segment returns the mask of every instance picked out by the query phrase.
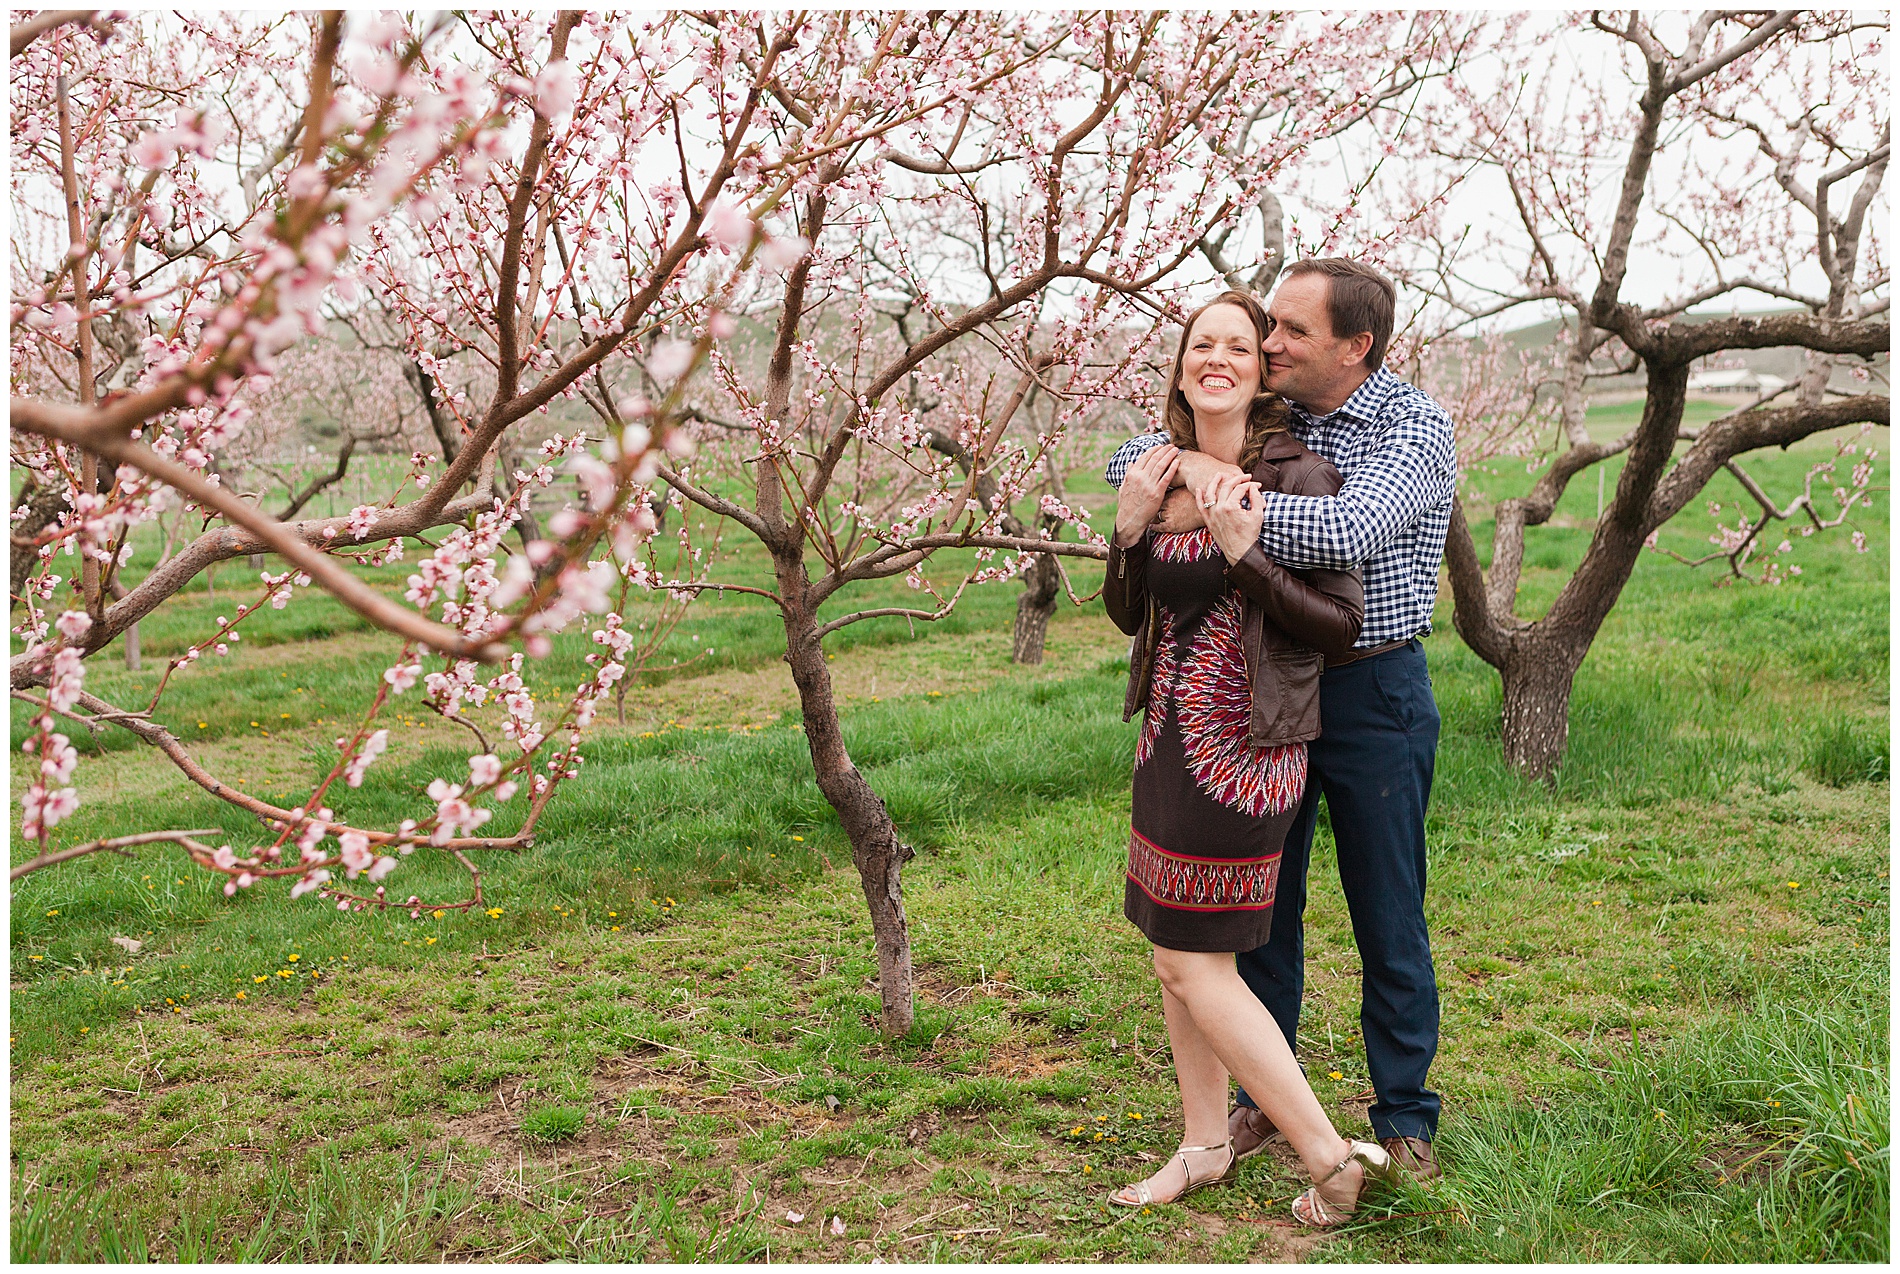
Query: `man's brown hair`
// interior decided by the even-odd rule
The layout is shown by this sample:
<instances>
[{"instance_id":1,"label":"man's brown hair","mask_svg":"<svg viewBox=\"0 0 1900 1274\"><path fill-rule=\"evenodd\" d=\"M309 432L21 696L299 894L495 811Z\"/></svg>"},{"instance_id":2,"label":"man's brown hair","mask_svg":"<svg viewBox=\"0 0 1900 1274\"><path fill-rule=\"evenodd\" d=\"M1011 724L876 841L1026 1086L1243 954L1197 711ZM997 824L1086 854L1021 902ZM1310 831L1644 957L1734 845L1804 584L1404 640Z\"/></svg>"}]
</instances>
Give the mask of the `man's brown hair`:
<instances>
[{"instance_id":1,"label":"man's brown hair","mask_svg":"<svg viewBox=\"0 0 1900 1274\"><path fill-rule=\"evenodd\" d=\"M1349 338L1363 332L1371 334L1372 341L1363 361L1367 368L1375 370L1381 366L1395 324L1396 288L1388 278L1370 266L1346 258L1310 258L1296 261L1285 268L1282 278L1313 274L1324 276L1328 282L1328 315L1335 337Z\"/></svg>"}]
</instances>

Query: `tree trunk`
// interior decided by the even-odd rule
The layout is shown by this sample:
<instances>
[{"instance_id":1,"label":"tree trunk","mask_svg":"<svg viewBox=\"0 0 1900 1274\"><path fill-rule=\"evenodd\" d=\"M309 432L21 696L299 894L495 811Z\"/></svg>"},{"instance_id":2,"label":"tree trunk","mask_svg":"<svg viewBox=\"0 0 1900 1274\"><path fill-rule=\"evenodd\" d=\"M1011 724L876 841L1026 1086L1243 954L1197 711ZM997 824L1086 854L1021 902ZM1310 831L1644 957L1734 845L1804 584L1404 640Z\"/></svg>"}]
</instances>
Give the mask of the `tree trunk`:
<instances>
[{"instance_id":1,"label":"tree trunk","mask_svg":"<svg viewBox=\"0 0 1900 1274\"><path fill-rule=\"evenodd\" d=\"M123 637L125 667L130 671L139 671L141 667L141 652L139 624L135 621L124 630Z\"/></svg>"},{"instance_id":2,"label":"tree trunk","mask_svg":"<svg viewBox=\"0 0 1900 1274\"><path fill-rule=\"evenodd\" d=\"M843 742L830 674L818 636L816 614L807 605L787 605L784 616L787 638L787 660L800 696L805 732L819 788L838 815L849 840L872 923L879 973L881 1031L887 1039L907 1035L914 1024L913 968L901 883L902 866L915 852L900 841L887 808L849 758ZM781 585L791 576L803 577L803 564L781 564L779 574Z\"/></svg>"},{"instance_id":3,"label":"tree trunk","mask_svg":"<svg viewBox=\"0 0 1900 1274\"><path fill-rule=\"evenodd\" d=\"M1568 706L1581 656L1545 642L1530 641L1517 643L1500 665L1503 693L1501 733L1504 758L1513 769L1532 779L1549 779L1564 757L1568 736Z\"/></svg>"},{"instance_id":4,"label":"tree trunk","mask_svg":"<svg viewBox=\"0 0 1900 1274\"><path fill-rule=\"evenodd\" d=\"M1048 625L1056 607L1060 581L1056 559L1051 554L1039 554L1025 574L1025 590L1019 599L1014 631L1012 658L1015 663L1026 665L1038 665L1042 662Z\"/></svg>"}]
</instances>

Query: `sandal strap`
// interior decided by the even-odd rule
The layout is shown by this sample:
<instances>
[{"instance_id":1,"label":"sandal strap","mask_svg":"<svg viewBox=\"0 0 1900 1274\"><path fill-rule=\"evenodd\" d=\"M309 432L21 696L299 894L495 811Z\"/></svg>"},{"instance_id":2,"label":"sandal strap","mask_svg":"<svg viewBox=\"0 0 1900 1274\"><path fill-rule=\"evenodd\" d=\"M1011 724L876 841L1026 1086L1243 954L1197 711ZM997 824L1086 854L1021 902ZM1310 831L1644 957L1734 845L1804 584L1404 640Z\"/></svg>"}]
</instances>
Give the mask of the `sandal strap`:
<instances>
[{"instance_id":1,"label":"sandal strap","mask_svg":"<svg viewBox=\"0 0 1900 1274\"><path fill-rule=\"evenodd\" d=\"M1224 1149L1230 1152L1228 1164L1223 1166L1219 1173L1225 1173L1234 1162L1232 1138L1214 1145L1198 1146L1181 1146L1173 1157L1181 1159L1184 1171L1183 1195L1197 1184L1193 1175L1191 1166L1185 1156L1190 1153L1215 1151Z\"/></svg>"}]
</instances>

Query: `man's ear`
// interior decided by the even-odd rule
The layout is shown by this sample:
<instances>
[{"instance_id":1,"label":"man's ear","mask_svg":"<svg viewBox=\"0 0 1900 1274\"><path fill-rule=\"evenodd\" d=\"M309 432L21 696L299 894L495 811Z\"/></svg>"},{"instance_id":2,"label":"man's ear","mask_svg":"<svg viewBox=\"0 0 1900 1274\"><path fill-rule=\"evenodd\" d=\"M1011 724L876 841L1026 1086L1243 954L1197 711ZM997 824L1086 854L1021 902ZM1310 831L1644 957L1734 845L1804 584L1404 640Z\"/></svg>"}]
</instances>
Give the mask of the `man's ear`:
<instances>
[{"instance_id":1,"label":"man's ear","mask_svg":"<svg viewBox=\"0 0 1900 1274\"><path fill-rule=\"evenodd\" d=\"M1372 346L1374 336L1369 331L1356 334L1347 341L1342 357L1342 366L1353 366L1363 363Z\"/></svg>"}]
</instances>

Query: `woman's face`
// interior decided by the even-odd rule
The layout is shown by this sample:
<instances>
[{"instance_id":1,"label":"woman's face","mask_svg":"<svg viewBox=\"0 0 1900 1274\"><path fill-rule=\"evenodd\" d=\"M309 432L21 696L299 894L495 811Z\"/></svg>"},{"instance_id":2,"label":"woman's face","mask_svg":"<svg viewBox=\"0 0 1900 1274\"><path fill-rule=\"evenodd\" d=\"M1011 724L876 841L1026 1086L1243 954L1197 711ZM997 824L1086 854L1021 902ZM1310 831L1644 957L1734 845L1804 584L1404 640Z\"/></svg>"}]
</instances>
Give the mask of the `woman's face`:
<instances>
[{"instance_id":1,"label":"woman's face","mask_svg":"<svg viewBox=\"0 0 1900 1274\"><path fill-rule=\"evenodd\" d=\"M1249 315L1237 305L1221 304L1207 309L1193 324L1182 359L1179 387L1196 415L1222 416L1245 410L1260 391L1262 380L1258 334Z\"/></svg>"}]
</instances>

